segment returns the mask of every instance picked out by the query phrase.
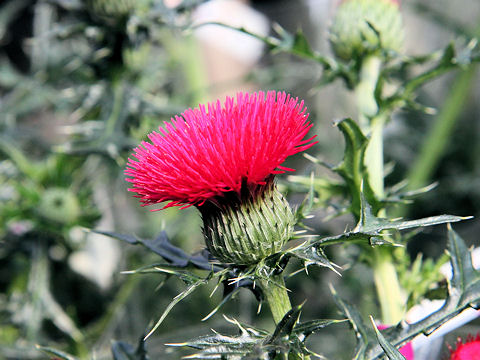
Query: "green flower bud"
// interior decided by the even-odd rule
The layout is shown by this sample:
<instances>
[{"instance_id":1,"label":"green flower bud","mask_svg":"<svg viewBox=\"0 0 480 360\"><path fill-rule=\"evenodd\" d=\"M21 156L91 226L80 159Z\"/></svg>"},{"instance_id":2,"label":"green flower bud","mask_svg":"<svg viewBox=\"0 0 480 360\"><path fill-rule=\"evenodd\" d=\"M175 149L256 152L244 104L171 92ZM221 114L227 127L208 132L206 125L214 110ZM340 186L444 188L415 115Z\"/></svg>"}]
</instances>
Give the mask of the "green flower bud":
<instances>
[{"instance_id":1,"label":"green flower bud","mask_svg":"<svg viewBox=\"0 0 480 360\"><path fill-rule=\"evenodd\" d=\"M404 34L403 25L398 3L393 0L346 0L341 3L339 7L330 30L330 40L334 51L337 57L347 60L358 57L363 57L379 49L399 52L403 46Z\"/></svg>"},{"instance_id":2,"label":"green flower bud","mask_svg":"<svg viewBox=\"0 0 480 360\"><path fill-rule=\"evenodd\" d=\"M295 220L289 204L277 189L272 180L266 185L261 185L253 190L248 190L240 196L232 191L231 198L225 195L216 203L208 202L198 207L202 215L204 224L203 231L208 249L217 259L225 263L232 263L238 265L246 265L253 264L281 250L287 241L292 237Z\"/></svg>"},{"instance_id":3,"label":"green flower bud","mask_svg":"<svg viewBox=\"0 0 480 360\"><path fill-rule=\"evenodd\" d=\"M48 188L42 195L38 209L40 215L49 220L59 223L72 223L79 218L81 211L77 196L72 192L63 188Z\"/></svg>"}]
</instances>

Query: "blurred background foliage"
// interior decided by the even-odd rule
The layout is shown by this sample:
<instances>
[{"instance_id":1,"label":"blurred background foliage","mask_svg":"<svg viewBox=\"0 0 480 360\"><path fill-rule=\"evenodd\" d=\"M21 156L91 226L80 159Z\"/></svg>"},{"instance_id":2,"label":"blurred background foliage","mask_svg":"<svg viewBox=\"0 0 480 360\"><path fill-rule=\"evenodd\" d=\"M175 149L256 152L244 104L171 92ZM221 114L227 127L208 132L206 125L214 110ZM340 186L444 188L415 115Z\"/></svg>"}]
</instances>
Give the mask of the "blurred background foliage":
<instances>
[{"instance_id":1,"label":"blurred background foliage","mask_svg":"<svg viewBox=\"0 0 480 360\"><path fill-rule=\"evenodd\" d=\"M292 34L300 27L313 48L327 55L330 51L327 30L338 1L326 0L231 1L169 0L2 0L0 6L0 357L8 359L36 359L45 357L35 344L58 348L82 358L111 359L111 342L118 339L135 345L183 286L178 280L168 281L161 275L125 275L120 272L158 261L150 252L88 231L92 229L129 233L144 238L153 238L164 228L174 244L189 252L201 251L203 245L199 217L193 209L150 212L140 206L127 191L123 170L131 149L151 131L186 108L244 90L281 89L305 99L320 142L310 153L328 162L337 164L343 151L341 134L331 126L333 120L356 115L351 95L340 81L321 87L321 66L285 53L272 53L260 42L245 35L213 25L192 29L191 25L214 20L267 36L278 25ZM438 187L397 211L406 218L419 218L443 213L480 216L480 164L479 77L474 67L453 72L421 87L417 101L436 110L436 116L418 110L398 111L386 129L386 159L392 166L386 184L392 186L408 176L416 187L436 182ZM479 34L480 4L473 0L402 1L407 38L406 54L422 55L445 47L452 40L472 37ZM304 319L334 317L337 312L326 285L333 282L345 298L362 299L361 308L366 313L378 314L370 272L359 260L355 248L335 247L328 256L344 267L343 279L324 269L313 269L288 284L295 304L308 300L303 312ZM182 353L163 344L183 341L227 326L220 313L203 323L199 321L217 305L221 295L210 296L207 287L173 310L162 326L146 343L152 358L178 358ZM445 227L436 227L417 236L408 247L412 260L421 252L426 259L437 259L444 253ZM348 215L325 222L332 210L322 205L308 224L319 234L334 234L354 225ZM222 311L250 324L257 311L254 296L245 290ZM339 324L316 337L312 349L342 357L335 340L349 325ZM478 245L479 222L475 220L455 226L467 242ZM327 174L299 156L291 161L300 175L315 171L319 177ZM429 133L437 131L439 142L427 160L418 157ZM279 180L295 205L303 199L302 189L286 182L287 176ZM267 328L273 326L262 311L256 325ZM435 279L436 270L433 261L423 270ZM400 78L413 75L400 69L396 75Z\"/></svg>"}]
</instances>

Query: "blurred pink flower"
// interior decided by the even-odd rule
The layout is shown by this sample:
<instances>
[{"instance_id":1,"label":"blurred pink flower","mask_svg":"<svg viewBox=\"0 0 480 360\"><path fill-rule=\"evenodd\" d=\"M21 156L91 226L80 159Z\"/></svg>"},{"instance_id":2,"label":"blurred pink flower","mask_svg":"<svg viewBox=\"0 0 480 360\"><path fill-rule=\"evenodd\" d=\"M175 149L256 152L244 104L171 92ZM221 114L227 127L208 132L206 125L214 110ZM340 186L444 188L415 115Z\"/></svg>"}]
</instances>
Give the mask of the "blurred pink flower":
<instances>
[{"instance_id":1,"label":"blurred pink flower","mask_svg":"<svg viewBox=\"0 0 480 360\"><path fill-rule=\"evenodd\" d=\"M180 206L187 207L193 205L199 206L227 192L240 192L242 188L266 184L266 180L276 174L294 170L281 165L287 157L307 149L314 145L314 136L304 139L312 125L307 121L308 117L304 103L282 92L269 91L250 94L246 93L238 93L236 98L228 97L222 105L219 101L187 110L180 116L173 118L162 127L148 135L150 142L143 141L134 151L128 161L126 171L127 179L132 185L131 189L145 206L170 201L163 207Z\"/></svg>"},{"instance_id":2,"label":"blurred pink flower","mask_svg":"<svg viewBox=\"0 0 480 360\"><path fill-rule=\"evenodd\" d=\"M463 342L461 338L458 339L454 349L449 346L450 352L450 356L449 360L480 360L480 332L475 338L471 335L468 336L465 343Z\"/></svg>"}]
</instances>

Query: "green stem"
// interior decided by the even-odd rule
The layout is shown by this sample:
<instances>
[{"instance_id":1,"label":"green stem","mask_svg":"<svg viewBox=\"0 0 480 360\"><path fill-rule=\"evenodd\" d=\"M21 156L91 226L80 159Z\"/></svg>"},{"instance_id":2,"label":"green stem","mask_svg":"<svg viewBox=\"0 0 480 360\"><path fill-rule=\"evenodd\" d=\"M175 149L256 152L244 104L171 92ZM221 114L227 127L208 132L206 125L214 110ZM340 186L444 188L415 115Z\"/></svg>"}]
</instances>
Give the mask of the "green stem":
<instances>
[{"instance_id":1,"label":"green stem","mask_svg":"<svg viewBox=\"0 0 480 360\"><path fill-rule=\"evenodd\" d=\"M282 274L278 274L269 276L268 279L260 279L259 282L265 299L268 303L274 320L277 325L280 322L286 313L292 309L287 290L285 286L284 278Z\"/></svg>"},{"instance_id":2,"label":"green stem","mask_svg":"<svg viewBox=\"0 0 480 360\"><path fill-rule=\"evenodd\" d=\"M375 97L375 91L380 72L382 62L380 58L371 54L365 58L362 62L360 73L359 81L355 89L355 93L357 98L357 104L359 112L359 121L361 126L364 130L369 128L369 119L378 113L378 106Z\"/></svg>"},{"instance_id":3,"label":"green stem","mask_svg":"<svg viewBox=\"0 0 480 360\"><path fill-rule=\"evenodd\" d=\"M114 79L112 82L113 99L113 103L112 108L110 115L106 121L105 130L105 134L104 136L108 138L114 134L118 127L118 122L121 117L122 107L123 109L124 100L125 84L119 79Z\"/></svg>"},{"instance_id":4,"label":"green stem","mask_svg":"<svg viewBox=\"0 0 480 360\"><path fill-rule=\"evenodd\" d=\"M384 172L383 149L383 128L388 115L379 115L378 106L375 97L375 92L382 63L380 58L372 55L363 59L359 82L355 90L359 112L359 122L365 132L369 133L370 139L365 154L364 162L367 170L370 186L378 199L382 200L384 196ZM383 247L381 248L373 248L373 256L372 267L374 275L374 281L382 312L382 320L384 324L393 324L398 322L403 318L404 310L403 292L401 288L393 261L392 249ZM376 216L385 216L385 209L381 209Z\"/></svg>"},{"instance_id":5,"label":"green stem","mask_svg":"<svg viewBox=\"0 0 480 360\"><path fill-rule=\"evenodd\" d=\"M383 131L386 118L380 115L371 119L370 126L370 139L365 152L365 164L369 177L369 183L375 195L380 199L384 199L384 171L383 148Z\"/></svg>"},{"instance_id":6,"label":"green stem","mask_svg":"<svg viewBox=\"0 0 480 360\"><path fill-rule=\"evenodd\" d=\"M470 66L467 70L463 71L455 82L437 119L422 146L420 153L410 171L408 178L409 182L407 187L414 189L424 186L431 177L441 158L451 138L450 135L457 121L467 99L475 78L475 66Z\"/></svg>"},{"instance_id":7,"label":"green stem","mask_svg":"<svg viewBox=\"0 0 480 360\"><path fill-rule=\"evenodd\" d=\"M392 260L392 252L390 248L378 247L373 249L374 257L373 262L374 282L376 287L377 293L381 308L382 314L382 322L387 325L395 324L403 319L405 312L405 307L404 294L399 283L396 269Z\"/></svg>"}]
</instances>

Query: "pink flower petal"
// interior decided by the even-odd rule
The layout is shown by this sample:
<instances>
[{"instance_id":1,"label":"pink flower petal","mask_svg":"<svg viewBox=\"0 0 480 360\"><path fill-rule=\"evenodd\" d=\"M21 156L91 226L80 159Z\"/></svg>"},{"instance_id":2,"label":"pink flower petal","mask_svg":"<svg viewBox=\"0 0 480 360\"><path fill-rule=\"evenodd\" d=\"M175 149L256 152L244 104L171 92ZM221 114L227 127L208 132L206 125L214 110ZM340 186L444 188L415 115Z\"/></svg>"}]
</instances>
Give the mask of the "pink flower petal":
<instances>
[{"instance_id":1,"label":"pink flower petal","mask_svg":"<svg viewBox=\"0 0 480 360\"><path fill-rule=\"evenodd\" d=\"M250 94L239 92L235 98L227 97L223 105L219 101L187 110L181 116L177 116L159 128L159 132L153 132L148 135L150 142L143 141L128 160L126 172L127 179L132 185L131 189L144 205L149 205L169 201L165 207L192 205L200 206L206 201L229 191L239 192L243 184L249 185L264 184L266 179L274 174L294 170L281 165L288 156L305 150L314 145L314 136L304 140L311 127L303 102L282 92L269 91Z\"/></svg>"}]
</instances>

